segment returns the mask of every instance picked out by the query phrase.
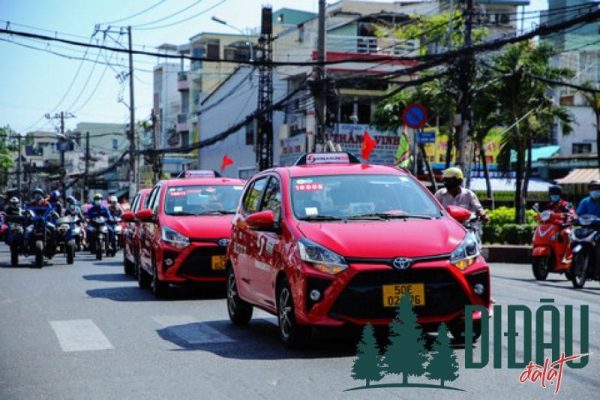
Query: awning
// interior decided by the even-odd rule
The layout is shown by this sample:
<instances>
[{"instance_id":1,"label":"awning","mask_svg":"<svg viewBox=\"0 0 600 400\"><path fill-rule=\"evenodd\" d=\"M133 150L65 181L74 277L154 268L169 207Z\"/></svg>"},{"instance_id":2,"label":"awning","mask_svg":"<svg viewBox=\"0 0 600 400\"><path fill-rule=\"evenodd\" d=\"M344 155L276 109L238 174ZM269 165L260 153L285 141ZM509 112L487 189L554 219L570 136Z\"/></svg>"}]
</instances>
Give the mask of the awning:
<instances>
[{"instance_id":1,"label":"awning","mask_svg":"<svg viewBox=\"0 0 600 400\"><path fill-rule=\"evenodd\" d=\"M544 146L540 147L532 148L532 162L535 162L542 158L548 158L553 156L557 154L560 150L560 146L554 145L549 146ZM515 150L511 150L511 162L517 162L517 153ZM525 155L525 160L527 160L527 152Z\"/></svg>"},{"instance_id":2,"label":"awning","mask_svg":"<svg viewBox=\"0 0 600 400\"><path fill-rule=\"evenodd\" d=\"M515 192L516 188L516 179L492 178L490 179L492 191L496 192ZM535 178L529 180L528 188L528 192L547 192L551 183ZM486 191L487 189L485 178L472 178L470 184L470 190L475 191Z\"/></svg>"},{"instance_id":3,"label":"awning","mask_svg":"<svg viewBox=\"0 0 600 400\"><path fill-rule=\"evenodd\" d=\"M586 169L575 169L571 171L568 175L562 178L556 180L557 183L562 184L586 184L593 180L597 180L600 179L600 170L597 168L590 168Z\"/></svg>"}]
</instances>

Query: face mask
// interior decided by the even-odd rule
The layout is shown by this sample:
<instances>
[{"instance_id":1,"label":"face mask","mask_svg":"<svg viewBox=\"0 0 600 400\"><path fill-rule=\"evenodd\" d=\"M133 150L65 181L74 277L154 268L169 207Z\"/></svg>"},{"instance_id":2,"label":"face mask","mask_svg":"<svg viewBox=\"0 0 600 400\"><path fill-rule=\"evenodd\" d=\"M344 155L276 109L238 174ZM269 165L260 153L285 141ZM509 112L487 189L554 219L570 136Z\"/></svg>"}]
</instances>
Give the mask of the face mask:
<instances>
[{"instance_id":1,"label":"face mask","mask_svg":"<svg viewBox=\"0 0 600 400\"><path fill-rule=\"evenodd\" d=\"M99 200L94 200L94 204L97 206L101 205L101 201Z\"/></svg>"},{"instance_id":2,"label":"face mask","mask_svg":"<svg viewBox=\"0 0 600 400\"><path fill-rule=\"evenodd\" d=\"M591 197L596 200L599 199L600 199L600 190L594 190L590 192Z\"/></svg>"},{"instance_id":3,"label":"face mask","mask_svg":"<svg viewBox=\"0 0 600 400\"><path fill-rule=\"evenodd\" d=\"M558 202L560 199L560 195L558 195L552 194L554 195L550 195L550 198L551 202Z\"/></svg>"},{"instance_id":4,"label":"face mask","mask_svg":"<svg viewBox=\"0 0 600 400\"><path fill-rule=\"evenodd\" d=\"M34 198L36 201L40 201L42 200L42 196L38 194L37 193L34 197Z\"/></svg>"},{"instance_id":5,"label":"face mask","mask_svg":"<svg viewBox=\"0 0 600 400\"><path fill-rule=\"evenodd\" d=\"M459 181L455 179L450 179L452 180L445 180L444 183L444 187L449 190L451 190L455 189L460 186L460 182Z\"/></svg>"}]
</instances>

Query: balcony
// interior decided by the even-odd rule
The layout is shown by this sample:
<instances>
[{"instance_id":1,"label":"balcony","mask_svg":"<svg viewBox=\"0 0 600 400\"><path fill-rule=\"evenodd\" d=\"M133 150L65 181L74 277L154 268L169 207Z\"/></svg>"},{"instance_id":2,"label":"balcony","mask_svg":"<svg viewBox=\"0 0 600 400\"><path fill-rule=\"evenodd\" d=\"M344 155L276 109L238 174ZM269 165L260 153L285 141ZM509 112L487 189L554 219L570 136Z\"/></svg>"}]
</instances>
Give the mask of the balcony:
<instances>
[{"instance_id":1,"label":"balcony","mask_svg":"<svg viewBox=\"0 0 600 400\"><path fill-rule=\"evenodd\" d=\"M418 41L392 38L384 38L369 36L356 36L334 35L327 35L327 42L326 47L328 51L348 53L369 54L396 55L406 56L418 52Z\"/></svg>"},{"instance_id":2,"label":"balcony","mask_svg":"<svg viewBox=\"0 0 600 400\"><path fill-rule=\"evenodd\" d=\"M189 89L189 83L187 77L187 73L185 72L179 72L178 75L178 82L177 87L178 91L188 91Z\"/></svg>"},{"instance_id":3,"label":"balcony","mask_svg":"<svg viewBox=\"0 0 600 400\"><path fill-rule=\"evenodd\" d=\"M188 132L189 130L187 119L187 114L178 114L177 117L177 122L176 131L179 132Z\"/></svg>"}]
</instances>

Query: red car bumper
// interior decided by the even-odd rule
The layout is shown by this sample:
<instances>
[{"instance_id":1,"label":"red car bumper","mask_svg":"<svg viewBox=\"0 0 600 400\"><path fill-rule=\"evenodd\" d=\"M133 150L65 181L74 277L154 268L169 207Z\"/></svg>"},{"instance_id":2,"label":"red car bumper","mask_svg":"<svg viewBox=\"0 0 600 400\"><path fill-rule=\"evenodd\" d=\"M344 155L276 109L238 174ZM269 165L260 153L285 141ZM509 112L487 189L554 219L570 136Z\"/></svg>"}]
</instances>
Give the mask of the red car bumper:
<instances>
[{"instance_id":1,"label":"red car bumper","mask_svg":"<svg viewBox=\"0 0 600 400\"><path fill-rule=\"evenodd\" d=\"M226 248L220 246L216 243L208 242L193 242L182 250L163 243L156 253L156 262L159 278L164 281L172 283L199 282L225 282L225 256Z\"/></svg>"}]
</instances>

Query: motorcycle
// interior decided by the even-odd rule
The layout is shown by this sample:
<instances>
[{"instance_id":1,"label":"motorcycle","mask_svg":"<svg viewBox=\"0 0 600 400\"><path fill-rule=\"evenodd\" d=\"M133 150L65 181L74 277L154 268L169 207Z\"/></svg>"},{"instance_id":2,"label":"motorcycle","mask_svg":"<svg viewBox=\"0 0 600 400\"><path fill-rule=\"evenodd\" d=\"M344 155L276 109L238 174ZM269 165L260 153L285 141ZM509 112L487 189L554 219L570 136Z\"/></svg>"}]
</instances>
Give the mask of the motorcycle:
<instances>
[{"instance_id":1,"label":"motorcycle","mask_svg":"<svg viewBox=\"0 0 600 400\"><path fill-rule=\"evenodd\" d=\"M57 227L56 231L57 235L57 244L61 250L65 252L67 264L73 264L77 246L76 238L80 233L75 231L79 228L79 218L76 216L65 216L57 219Z\"/></svg>"},{"instance_id":2,"label":"motorcycle","mask_svg":"<svg viewBox=\"0 0 600 400\"><path fill-rule=\"evenodd\" d=\"M50 259L56 254L56 227L55 222L59 217L57 213L53 207L29 207L25 210L29 218L29 224L25 229L24 238L29 254L35 254L35 266L42 269L44 256Z\"/></svg>"},{"instance_id":3,"label":"motorcycle","mask_svg":"<svg viewBox=\"0 0 600 400\"><path fill-rule=\"evenodd\" d=\"M574 225L578 227L572 231L570 236L571 246L571 250L573 254L573 258L571 270L572 272L572 283L574 287L578 289L584 287L586 280L591 279L596 280L600 280L600 255L598 254L600 250L600 218L593 215L582 215L574 221Z\"/></svg>"},{"instance_id":4,"label":"motorcycle","mask_svg":"<svg viewBox=\"0 0 600 400\"><path fill-rule=\"evenodd\" d=\"M99 216L92 219L88 227L89 233L88 238L88 242L90 245L90 251L96 254L96 260L102 260L104 253L108 256L110 252L109 231L106 217Z\"/></svg>"},{"instance_id":5,"label":"motorcycle","mask_svg":"<svg viewBox=\"0 0 600 400\"><path fill-rule=\"evenodd\" d=\"M571 280L571 274L572 254L570 249L569 242L562 233L572 225L568 214L546 210L536 215L535 218L539 223L538 227L534 230L532 260L532 271L536 280L545 280L549 272L558 273L564 273L567 279Z\"/></svg>"},{"instance_id":6,"label":"motorcycle","mask_svg":"<svg viewBox=\"0 0 600 400\"><path fill-rule=\"evenodd\" d=\"M7 226L5 236L5 243L10 247L11 261L11 266L17 267L19 263L19 254L26 254L26 249L24 240L24 232L27 221L27 216L23 215L5 215L5 222Z\"/></svg>"},{"instance_id":7,"label":"motorcycle","mask_svg":"<svg viewBox=\"0 0 600 400\"><path fill-rule=\"evenodd\" d=\"M112 248L115 254L119 250L123 248L124 243L124 239L123 228L124 222L122 222L121 217L114 216L112 222L110 222L113 227L114 233L113 243L111 245Z\"/></svg>"}]
</instances>

